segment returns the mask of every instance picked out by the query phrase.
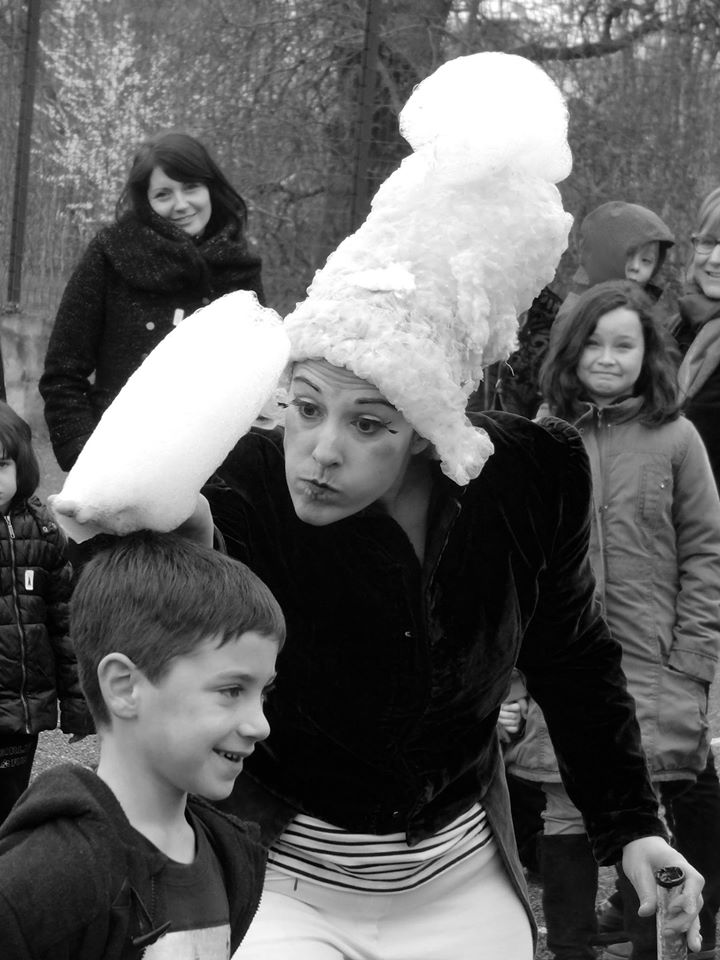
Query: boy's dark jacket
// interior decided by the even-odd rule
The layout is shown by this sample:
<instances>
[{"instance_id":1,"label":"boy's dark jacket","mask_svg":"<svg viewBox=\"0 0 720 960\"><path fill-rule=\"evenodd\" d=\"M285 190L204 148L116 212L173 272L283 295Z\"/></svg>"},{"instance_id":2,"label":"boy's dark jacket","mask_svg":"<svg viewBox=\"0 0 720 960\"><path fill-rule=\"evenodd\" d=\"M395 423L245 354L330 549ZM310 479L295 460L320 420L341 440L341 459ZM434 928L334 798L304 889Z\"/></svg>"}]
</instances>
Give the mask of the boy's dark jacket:
<instances>
[{"instance_id":1,"label":"boy's dark jacket","mask_svg":"<svg viewBox=\"0 0 720 960\"><path fill-rule=\"evenodd\" d=\"M25 793L0 831L0 955L3 960L138 960L164 924L163 915L154 915L153 880L164 864L162 853L153 854L147 842L132 828L113 793L91 770L77 765L63 765L42 773ZM257 827L222 813L203 801L192 797L188 804L194 815L205 825L224 874L230 909L231 953L236 950L258 907L265 870L265 852L258 840Z\"/></svg>"},{"instance_id":2,"label":"boy's dark jacket","mask_svg":"<svg viewBox=\"0 0 720 960\"><path fill-rule=\"evenodd\" d=\"M94 731L79 685L75 656L68 635L68 602L72 588L72 569L67 559L65 537L40 501L33 497L10 510L0 522L0 735L35 734L56 728L58 716L58 698L61 706L61 727L65 733L86 734Z\"/></svg>"}]
</instances>

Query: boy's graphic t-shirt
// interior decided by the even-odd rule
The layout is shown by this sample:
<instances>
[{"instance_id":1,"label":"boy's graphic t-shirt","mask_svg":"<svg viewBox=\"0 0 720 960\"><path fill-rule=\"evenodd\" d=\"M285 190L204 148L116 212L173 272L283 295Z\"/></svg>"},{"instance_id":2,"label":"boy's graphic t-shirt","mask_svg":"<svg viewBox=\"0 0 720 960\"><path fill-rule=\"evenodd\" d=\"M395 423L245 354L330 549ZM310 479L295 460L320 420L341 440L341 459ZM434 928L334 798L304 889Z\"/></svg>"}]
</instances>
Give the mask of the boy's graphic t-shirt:
<instances>
[{"instance_id":1,"label":"boy's graphic t-shirt","mask_svg":"<svg viewBox=\"0 0 720 960\"><path fill-rule=\"evenodd\" d=\"M201 823L188 810L188 818L194 830L196 839L196 857L192 864L181 864L167 858L164 868L158 876L158 903L163 904L162 921L170 920L172 926L160 939L146 948L142 960L230 960L230 946L229 906L222 869Z\"/></svg>"}]
</instances>

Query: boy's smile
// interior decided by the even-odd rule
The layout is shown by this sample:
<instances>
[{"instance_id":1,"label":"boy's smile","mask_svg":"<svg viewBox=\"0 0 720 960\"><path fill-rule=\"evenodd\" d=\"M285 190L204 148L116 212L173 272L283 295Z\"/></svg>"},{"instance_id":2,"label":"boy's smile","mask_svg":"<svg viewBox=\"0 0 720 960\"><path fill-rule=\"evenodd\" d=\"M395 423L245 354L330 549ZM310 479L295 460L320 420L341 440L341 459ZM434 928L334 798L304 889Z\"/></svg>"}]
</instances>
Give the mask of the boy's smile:
<instances>
[{"instance_id":1,"label":"boy's smile","mask_svg":"<svg viewBox=\"0 0 720 960\"><path fill-rule=\"evenodd\" d=\"M141 675L137 690L136 750L138 764L159 794L170 795L193 793L215 801L228 796L247 756L252 752L256 743L269 735L269 726L263 711L264 694L274 678L278 645L275 639L249 631L222 644L214 637L202 642L191 654L177 657L162 678L155 685Z\"/></svg>"}]
</instances>

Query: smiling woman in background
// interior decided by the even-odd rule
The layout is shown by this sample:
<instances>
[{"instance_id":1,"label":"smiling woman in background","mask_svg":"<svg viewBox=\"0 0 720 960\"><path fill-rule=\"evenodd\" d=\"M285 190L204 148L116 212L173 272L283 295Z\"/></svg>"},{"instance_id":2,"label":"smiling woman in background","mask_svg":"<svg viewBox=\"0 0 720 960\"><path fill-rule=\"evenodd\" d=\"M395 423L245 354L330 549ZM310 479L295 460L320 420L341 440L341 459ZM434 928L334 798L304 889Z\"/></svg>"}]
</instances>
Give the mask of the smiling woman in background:
<instances>
[{"instance_id":1,"label":"smiling woman in background","mask_svg":"<svg viewBox=\"0 0 720 960\"><path fill-rule=\"evenodd\" d=\"M678 377L684 413L695 425L702 437L708 451L716 482L720 487L720 429L718 425L718 411L720 407L720 187L710 192L701 204L692 238L693 254L689 267L683 296L678 300L679 316L673 332L684 355Z\"/></svg>"},{"instance_id":2,"label":"smiling woman in background","mask_svg":"<svg viewBox=\"0 0 720 960\"><path fill-rule=\"evenodd\" d=\"M117 204L117 222L96 234L66 286L51 336L40 387L52 443L59 466L70 469L106 408L144 358L185 316L226 293L239 289L254 291L262 303L261 259L249 251L245 233L247 216L246 204L199 141L182 132L167 132L145 141L137 154Z\"/></svg>"}]
</instances>

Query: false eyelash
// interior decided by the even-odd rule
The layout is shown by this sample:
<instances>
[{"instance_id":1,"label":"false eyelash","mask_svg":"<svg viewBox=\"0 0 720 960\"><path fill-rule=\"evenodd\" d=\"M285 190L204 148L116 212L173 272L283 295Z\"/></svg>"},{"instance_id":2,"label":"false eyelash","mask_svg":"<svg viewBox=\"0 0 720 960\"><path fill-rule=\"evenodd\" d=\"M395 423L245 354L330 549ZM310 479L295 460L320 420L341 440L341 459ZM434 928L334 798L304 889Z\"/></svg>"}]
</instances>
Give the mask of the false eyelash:
<instances>
[{"instance_id":1,"label":"false eyelash","mask_svg":"<svg viewBox=\"0 0 720 960\"><path fill-rule=\"evenodd\" d=\"M391 428L389 425L390 421L385 422L379 421L389 434L398 435L399 431Z\"/></svg>"}]
</instances>

